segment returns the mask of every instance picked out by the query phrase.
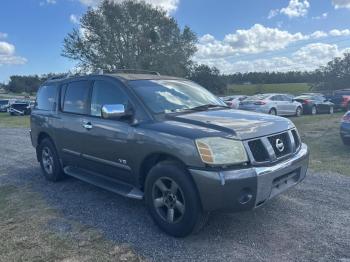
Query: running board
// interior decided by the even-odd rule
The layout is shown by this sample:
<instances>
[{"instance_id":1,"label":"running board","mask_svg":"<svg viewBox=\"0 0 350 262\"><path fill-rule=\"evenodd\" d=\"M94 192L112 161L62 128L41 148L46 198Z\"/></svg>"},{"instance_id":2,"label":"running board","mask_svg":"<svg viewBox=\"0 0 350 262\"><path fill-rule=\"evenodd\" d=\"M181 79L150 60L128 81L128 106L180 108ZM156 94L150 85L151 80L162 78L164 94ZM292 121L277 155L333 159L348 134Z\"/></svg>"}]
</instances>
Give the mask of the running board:
<instances>
[{"instance_id":1,"label":"running board","mask_svg":"<svg viewBox=\"0 0 350 262\"><path fill-rule=\"evenodd\" d=\"M136 188L124 183L108 177L103 176L94 172L70 166L64 168L65 173L70 176L91 184L112 192L129 198L141 200L143 199L143 192Z\"/></svg>"}]
</instances>

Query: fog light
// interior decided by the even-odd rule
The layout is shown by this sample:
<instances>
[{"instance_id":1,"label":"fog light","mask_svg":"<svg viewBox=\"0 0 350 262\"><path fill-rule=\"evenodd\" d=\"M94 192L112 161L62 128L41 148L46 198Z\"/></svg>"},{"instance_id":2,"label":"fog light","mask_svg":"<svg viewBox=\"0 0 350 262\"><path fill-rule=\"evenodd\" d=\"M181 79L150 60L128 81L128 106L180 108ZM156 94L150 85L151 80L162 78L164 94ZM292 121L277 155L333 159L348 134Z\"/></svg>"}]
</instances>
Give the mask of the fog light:
<instances>
[{"instance_id":1,"label":"fog light","mask_svg":"<svg viewBox=\"0 0 350 262\"><path fill-rule=\"evenodd\" d=\"M248 188L244 188L240 193L240 195L238 199L239 203L243 205L248 204L246 203L250 202L253 197L251 190Z\"/></svg>"}]
</instances>

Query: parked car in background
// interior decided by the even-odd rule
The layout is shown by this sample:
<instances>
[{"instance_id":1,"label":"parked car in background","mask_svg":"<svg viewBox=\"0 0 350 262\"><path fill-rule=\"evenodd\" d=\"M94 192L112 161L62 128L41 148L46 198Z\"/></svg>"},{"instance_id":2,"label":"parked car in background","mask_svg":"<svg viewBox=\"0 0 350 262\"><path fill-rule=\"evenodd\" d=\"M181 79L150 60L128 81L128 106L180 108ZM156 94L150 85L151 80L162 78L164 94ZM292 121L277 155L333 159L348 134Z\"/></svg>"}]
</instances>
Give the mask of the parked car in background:
<instances>
[{"instance_id":1,"label":"parked car in background","mask_svg":"<svg viewBox=\"0 0 350 262\"><path fill-rule=\"evenodd\" d=\"M340 133L342 140L345 145L350 145L350 111L348 111L343 117L341 122Z\"/></svg>"},{"instance_id":2,"label":"parked car in background","mask_svg":"<svg viewBox=\"0 0 350 262\"><path fill-rule=\"evenodd\" d=\"M326 113L333 114L334 110L334 103L330 102L324 95L316 93L310 93L308 94L304 94L300 96L295 97L294 100L301 103L303 107L303 112L306 114L310 114L314 115L322 113Z\"/></svg>"},{"instance_id":3,"label":"parked car in background","mask_svg":"<svg viewBox=\"0 0 350 262\"><path fill-rule=\"evenodd\" d=\"M350 109L350 89L341 89L343 90L339 90L335 91L333 96L332 96L327 97L331 102L335 104L334 109L337 110L349 111Z\"/></svg>"},{"instance_id":4,"label":"parked car in background","mask_svg":"<svg viewBox=\"0 0 350 262\"><path fill-rule=\"evenodd\" d=\"M6 99L2 100L0 100L0 112L7 112L10 102L10 100Z\"/></svg>"},{"instance_id":5,"label":"parked car in background","mask_svg":"<svg viewBox=\"0 0 350 262\"><path fill-rule=\"evenodd\" d=\"M236 95L234 96L230 96L222 98L222 99L229 107L234 109L238 109L239 107L240 102L246 99L247 97L248 99L248 96L240 95Z\"/></svg>"},{"instance_id":6,"label":"parked car in background","mask_svg":"<svg viewBox=\"0 0 350 262\"><path fill-rule=\"evenodd\" d=\"M275 115L290 116L292 115L299 116L303 113L302 104L296 101L294 101L292 96L284 94L258 94L260 95L255 95L246 99L239 104L239 109L257 112Z\"/></svg>"},{"instance_id":7,"label":"parked car in background","mask_svg":"<svg viewBox=\"0 0 350 262\"><path fill-rule=\"evenodd\" d=\"M16 116L25 115L30 115L31 111L31 107L30 102L24 101L16 101L10 105L8 109L9 114L12 115L18 115Z\"/></svg>"}]
</instances>

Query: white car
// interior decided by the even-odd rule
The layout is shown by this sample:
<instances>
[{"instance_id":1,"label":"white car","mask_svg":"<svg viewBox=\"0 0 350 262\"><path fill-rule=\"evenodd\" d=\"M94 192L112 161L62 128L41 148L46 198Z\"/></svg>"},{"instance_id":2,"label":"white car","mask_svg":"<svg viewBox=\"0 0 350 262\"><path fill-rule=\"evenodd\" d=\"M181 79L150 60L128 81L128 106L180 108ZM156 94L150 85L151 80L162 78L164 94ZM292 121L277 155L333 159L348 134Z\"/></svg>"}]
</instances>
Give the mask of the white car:
<instances>
[{"instance_id":1,"label":"white car","mask_svg":"<svg viewBox=\"0 0 350 262\"><path fill-rule=\"evenodd\" d=\"M223 97L222 100L230 107L234 109L238 109L239 107L240 102L248 98L248 96L240 95L234 95L236 96L231 96Z\"/></svg>"},{"instance_id":2,"label":"white car","mask_svg":"<svg viewBox=\"0 0 350 262\"><path fill-rule=\"evenodd\" d=\"M302 104L294 100L292 95L287 94L258 94L260 95L255 95L241 102L238 109L244 110L275 115L292 116L298 116L302 115L303 111Z\"/></svg>"}]
</instances>

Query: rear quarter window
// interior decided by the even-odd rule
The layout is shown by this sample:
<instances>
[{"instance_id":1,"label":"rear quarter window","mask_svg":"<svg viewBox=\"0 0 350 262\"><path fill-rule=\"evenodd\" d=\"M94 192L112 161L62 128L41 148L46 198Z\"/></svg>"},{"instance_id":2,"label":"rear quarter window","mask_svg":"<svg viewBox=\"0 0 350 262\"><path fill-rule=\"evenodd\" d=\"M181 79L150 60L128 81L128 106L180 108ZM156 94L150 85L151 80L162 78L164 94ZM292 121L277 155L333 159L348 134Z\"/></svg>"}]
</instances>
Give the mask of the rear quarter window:
<instances>
[{"instance_id":1,"label":"rear quarter window","mask_svg":"<svg viewBox=\"0 0 350 262\"><path fill-rule=\"evenodd\" d=\"M37 94L36 103L35 108L41 110L50 111L54 111L56 107L57 92L57 88L56 86L44 85L45 86L41 86Z\"/></svg>"}]
</instances>

